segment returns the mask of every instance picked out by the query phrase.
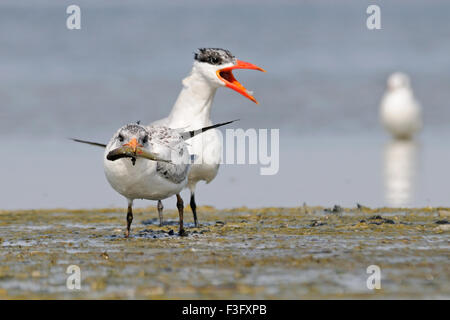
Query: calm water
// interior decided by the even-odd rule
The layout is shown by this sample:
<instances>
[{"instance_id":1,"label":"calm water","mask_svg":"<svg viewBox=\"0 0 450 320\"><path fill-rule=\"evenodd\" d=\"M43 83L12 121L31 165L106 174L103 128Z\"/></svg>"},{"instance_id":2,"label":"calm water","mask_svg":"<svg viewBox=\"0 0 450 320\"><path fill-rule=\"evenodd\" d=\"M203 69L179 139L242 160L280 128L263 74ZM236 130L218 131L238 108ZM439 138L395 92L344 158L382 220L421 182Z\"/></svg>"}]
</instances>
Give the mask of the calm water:
<instances>
[{"instance_id":1,"label":"calm water","mask_svg":"<svg viewBox=\"0 0 450 320\"><path fill-rule=\"evenodd\" d=\"M72 1L21 1L3 0L0 5L0 137L2 141L0 175L0 208L87 207L124 206L125 201L109 187L103 175L101 150L71 143L65 138L77 137L106 142L119 126L132 121L150 122L167 115L181 87L180 80L190 72L193 50L203 46L228 48L240 59L252 62L266 69L266 74L248 71L237 72L236 77L252 91L260 102L258 107L230 90L218 90L212 114L214 121L240 118L239 128L280 128L280 172L274 176L259 176L259 166L223 166L218 177L209 186L198 185L198 202L219 207L248 206L290 206L310 204L353 206L358 203L374 206L389 205L428 206L450 205L448 164L450 159L448 122L450 118L450 3L446 1L378 1L382 14L382 30L370 31L365 26L367 1L319 1L279 2L241 1L212 4L208 1L173 1L169 4L145 1L77 1L82 11L82 30L70 31L65 28L65 9ZM388 74L399 69L411 75L413 89L424 108L425 130L415 143L393 144L379 126L377 110Z\"/></svg>"}]
</instances>

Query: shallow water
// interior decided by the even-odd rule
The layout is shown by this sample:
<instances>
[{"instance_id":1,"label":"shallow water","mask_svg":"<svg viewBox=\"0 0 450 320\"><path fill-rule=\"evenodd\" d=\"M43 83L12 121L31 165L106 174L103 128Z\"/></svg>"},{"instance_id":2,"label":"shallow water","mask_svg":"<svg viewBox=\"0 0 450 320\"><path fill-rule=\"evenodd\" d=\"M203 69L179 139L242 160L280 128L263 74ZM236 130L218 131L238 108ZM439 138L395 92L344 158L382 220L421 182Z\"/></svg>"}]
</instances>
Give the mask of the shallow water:
<instances>
[{"instance_id":1,"label":"shallow water","mask_svg":"<svg viewBox=\"0 0 450 320\"><path fill-rule=\"evenodd\" d=\"M192 228L190 211L186 213L188 235L180 238L176 233L176 214L172 211L166 213L167 226L159 227L152 220L157 215L154 209L136 210L130 239L124 239L125 213L106 209L94 211L4 211L0 213L0 298L219 298L223 299L280 298L450 298L450 272L448 268L449 236L448 211L441 209L355 209L342 209L331 212L319 207L243 209L219 211L201 206L200 211L200 228ZM378 265L381 269L381 290L369 290L366 285L367 276L366 269L369 265ZM66 287L68 265L78 265L81 271L81 290L71 290Z\"/></svg>"},{"instance_id":2,"label":"shallow water","mask_svg":"<svg viewBox=\"0 0 450 320\"><path fill-rule=\"evenodd\" d=\"M306 204L332 206L336 204L344 206L354 206L358 203L371 206L417 207L422 206L446 206L449 202L448 191L449 171L445 169L450 161L450 149L441 147L450 136L443 132L424 135L417 142L392 142L385 136L364 135L324 136L301 135L294 137L280 131L280 165L278 174L270 176L259 175L262 165L222 165L216 179L208 185L199 182L196 196L198 204L226 208L245 206L254 208L274 205L290 207ZM68 208L125 207L127 201L110 187L103 173L103 149L79 144L65 139L40 140L30 146L25 138L5 141L5 146L15 157L0 167L0 175L6 183L0 183L0 209ZM166 208L175 208L176 199L172 198L163 201ZM136 201L137 206L157 205L151 201ZM186 204L190 196L185 190L183 194Z\"/></svg>"}]
</instances>

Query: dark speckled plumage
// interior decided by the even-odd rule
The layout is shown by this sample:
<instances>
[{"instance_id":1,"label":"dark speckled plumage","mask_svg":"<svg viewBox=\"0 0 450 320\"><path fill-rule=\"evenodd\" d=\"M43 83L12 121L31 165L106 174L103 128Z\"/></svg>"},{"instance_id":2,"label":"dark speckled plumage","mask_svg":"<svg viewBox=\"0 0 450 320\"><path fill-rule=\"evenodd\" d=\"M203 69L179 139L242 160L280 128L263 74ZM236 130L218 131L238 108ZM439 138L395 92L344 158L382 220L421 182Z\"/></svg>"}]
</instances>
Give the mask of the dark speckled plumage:
<instances>
[{"instance_id":1,"label":"dark speckled plumage","mask_svg":"<svg viewBox=\"0 0 450 320\"><path fill-rule=\"evenodd\" d=\"M217 48L199 48L195 54L194 59L200 62L205 62L214 65L219 65L229 63L235 63L235 58L231 52L225 49Z\"/></svg>"},{"instance_id":2,"label":"dark speckled plumage","mask_svg":"<svg viewBox=\"0 0 450 320\"><path fill-rule=\"evenodd\" d=\"M177 184L182 182L186 177L189 169L189 166L183 165L185 166L179 166L169 163L161 162L157 162L157 172L161 175L166 179L172 182Z\"/></svg>"},{"instance_id":3,"label":"dark speckled plumage","mask_svg":"<svg viewBox=\"0 0 450 320\"><path fill-rule=\"evenodd\" d=\"M139 132L142 131L148 134L147 130L142 126L138 124L128 124L121 130L129 132L131 134L135 135Z\"/></svg>"}]
</instances>

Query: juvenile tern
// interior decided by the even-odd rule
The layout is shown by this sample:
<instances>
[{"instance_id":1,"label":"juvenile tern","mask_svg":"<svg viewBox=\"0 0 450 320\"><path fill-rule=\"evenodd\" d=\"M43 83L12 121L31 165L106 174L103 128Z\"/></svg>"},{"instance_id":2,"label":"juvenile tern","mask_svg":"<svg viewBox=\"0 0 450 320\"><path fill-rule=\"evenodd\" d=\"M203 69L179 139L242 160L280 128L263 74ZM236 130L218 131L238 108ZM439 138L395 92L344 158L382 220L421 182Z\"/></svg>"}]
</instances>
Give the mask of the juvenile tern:
<instances>
[{"instance_id":1,"label":"juvenile tern","mask_svg":"<svg viewBox=\"0 0 450 320\"><path fill-rule=\"evenodd\" d=\"M157 121L151 124L166 126L172 128L183 128L190 129L212 125L210 113L216 90L221 87L227 87L241 94L252 101L258 103L251 93L240 83L235 78L232 71L238 69L246 69L257 70L265 72L265 70L253 64L236 59L228 50L217 48L201 48L195 53L193 66L190 75L182 81L182 89L168 117ZM222 153L222 141L216 129L191 140L188 146L189 152L197 156L189 174L187 186L191 192L190 204L193 214L195 226L198 227L198 222L196 209L195 192L196 184L200 181L210 182L217 176ZM163 206L160 200L158 204L162 224L162 214Z\"/></svg>"},{"instance_id":2,"label":"juvenile tern","mask_svg":"<svg viewBox=\"0 0 450 320\"><path fill-rule=\"evenodd\" d=\"M78 139L71 139L77 142L84 143L105 148L104 161L104 169L106 177L113 189L125 197L128 201L126 238L129 236L133 217L132 206L135 199L162 200L176 194L177 199L177 206L179 214L179 235L185 234L183 223L183 217L184 203L179 193L187 184L190 167L191 157L188 151L186 141L206 131L234 122L230 121L193 130L187 131L172 129L162 126L143 126L139 124L129 124L122 127L115 133L107 145Z\"/></svg>"}]
</instances>

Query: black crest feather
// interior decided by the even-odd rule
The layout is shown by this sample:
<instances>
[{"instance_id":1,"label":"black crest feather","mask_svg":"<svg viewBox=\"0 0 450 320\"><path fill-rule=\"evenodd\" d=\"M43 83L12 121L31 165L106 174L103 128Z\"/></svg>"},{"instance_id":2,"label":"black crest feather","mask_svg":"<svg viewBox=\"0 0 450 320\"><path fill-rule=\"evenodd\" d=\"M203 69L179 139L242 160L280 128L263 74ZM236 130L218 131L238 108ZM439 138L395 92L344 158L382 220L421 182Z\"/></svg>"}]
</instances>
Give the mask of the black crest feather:
<instances>
[{"instance_id":1,"label":"black crest feather","mask_svg":"<svg viewBox=\"0 0 450 320\"><path fill-rule=\"evenodd\" d=\"M198 51L194 55L194 59L200 62L208 63L214 65L218 65L235 62L235 58L231 52L225 49L217 48L199 48Z\"/></svg>"}]
</instances>

